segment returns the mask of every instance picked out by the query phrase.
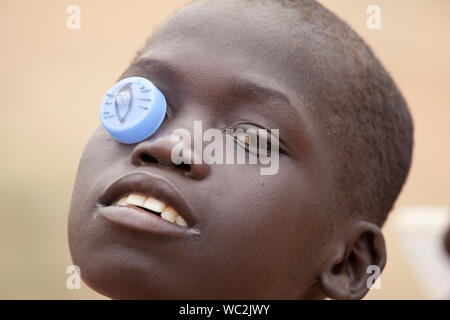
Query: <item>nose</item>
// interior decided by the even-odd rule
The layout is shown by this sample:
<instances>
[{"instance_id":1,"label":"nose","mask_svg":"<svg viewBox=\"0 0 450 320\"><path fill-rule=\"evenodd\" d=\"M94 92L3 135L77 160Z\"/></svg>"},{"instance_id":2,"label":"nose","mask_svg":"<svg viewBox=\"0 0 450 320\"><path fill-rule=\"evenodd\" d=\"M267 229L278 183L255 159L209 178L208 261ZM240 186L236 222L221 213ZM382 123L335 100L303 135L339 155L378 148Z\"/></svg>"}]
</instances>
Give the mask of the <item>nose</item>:
<instances>
[{"instance_id":1,"label":"nose","mask_svg":"<svg viewBox=\"0 0 450 320\"><path fill-rule=\"evenodd\" d=\"M170 135L161 137L155 140L145 140L136 146L131 155L131 163L136 166L147 166L158 165L156 166L179 170L192 179L203 179L209 175L211 166L203 162L199 164L194 162L191 158L193 154L192 146L187 146L183 149L190 152L183 152L181 164L175 164L172 159L172 149L178 142L172 141Z\"/></svg>"}]
</instances>

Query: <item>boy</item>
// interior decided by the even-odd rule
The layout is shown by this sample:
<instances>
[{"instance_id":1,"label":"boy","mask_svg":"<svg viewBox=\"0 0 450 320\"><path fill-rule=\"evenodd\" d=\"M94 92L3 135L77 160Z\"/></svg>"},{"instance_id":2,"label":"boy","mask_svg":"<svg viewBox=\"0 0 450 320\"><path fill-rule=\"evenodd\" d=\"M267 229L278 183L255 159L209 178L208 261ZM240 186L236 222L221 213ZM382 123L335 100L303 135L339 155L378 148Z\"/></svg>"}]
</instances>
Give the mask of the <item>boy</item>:
<instances>
[{"instance_id":1,"label":"boy","mask_svg":"<svg viewBox=\"0 0 450 320\"><path fill-rule=\"evenodd\" d=\"M74 189L69 218L69 242L74 263L80 267L83 280L95 290L111 298L185 299L361 299L369 290L372 272L383 270L386 260L384 239L380 229L404 184L410 166L412 146L412 122L405 102L393 81L363 41L343 22L313 0L228 0L194 1L165 21L153 35L122 77L140 76L151 80L164 94L167 101L168 115L156 133L144 141L128 145L113 140L101 126L96 130L83 153ZM248 128L279 129L279 171L274 175L261 175L257 165L174 164L171 154L174 144L170 134L179 127L193 131L194 121L202 121L203 128ZM145 200L161 209L146 212L142 209Z\"/></svg>"}]
</instances>

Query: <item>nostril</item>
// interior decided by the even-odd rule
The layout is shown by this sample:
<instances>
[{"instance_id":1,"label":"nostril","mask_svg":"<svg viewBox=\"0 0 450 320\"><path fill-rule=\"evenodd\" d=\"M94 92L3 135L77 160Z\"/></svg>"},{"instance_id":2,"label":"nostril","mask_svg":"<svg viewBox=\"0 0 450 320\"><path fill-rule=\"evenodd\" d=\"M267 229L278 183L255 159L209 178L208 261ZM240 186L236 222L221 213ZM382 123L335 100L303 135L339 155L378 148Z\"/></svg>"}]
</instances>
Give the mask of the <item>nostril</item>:
<instances>
[{"instance_id":1,"label":"nostril","mask_svg":"<svg viewBox=\"0 0 450 320\"><path fill-rule=\"evenodd\" d=\"M150 155L146 153L142 154L140 158L143 163L158 163L157 159Z\"/></svg>"},{"instance_id":2,"label":"nostril","mask_svg":"<svg viewBox=\"0 0 450 320\"><path fill-rule=\"evenodd\" d=\"M183 170L189 172L191 171L191 166L192 165L186 164L183 162L176 167L178 167Z\"/></svg>"},{"instance_id":3,"label":"nostril","mask_svg":"<svg viewBox=\"0 0 450 320\"><path fill-rule=\"evenodd\" d=\"M140 157L142 164L148 164L152 163L157 164L163 164L164 166L164 163L160 163L156 158L147 153L143 153ZM178 165L176 165L176 167L184 171L189 172L191 171L191 165L182 162ZM173 163L169 164L168 162L168 166L173 166Z\"/></svg>"}]
</instances>

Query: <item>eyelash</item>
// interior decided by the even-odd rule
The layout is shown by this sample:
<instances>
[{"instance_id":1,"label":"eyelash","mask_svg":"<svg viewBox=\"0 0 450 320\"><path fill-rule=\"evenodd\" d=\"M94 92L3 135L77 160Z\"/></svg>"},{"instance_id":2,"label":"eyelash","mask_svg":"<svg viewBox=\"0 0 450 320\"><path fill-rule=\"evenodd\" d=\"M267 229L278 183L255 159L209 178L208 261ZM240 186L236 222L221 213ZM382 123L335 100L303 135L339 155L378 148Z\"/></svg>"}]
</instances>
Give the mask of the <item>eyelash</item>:
<instances>
[{"instance_id":1,"label":"eyelash","mask_svg":"<svg viewBox=\"0 0 450 320\"><path fill-rule=\"evenodd\" d=\"M247 128L243 127L239 127L233 130L240 130L244 131L243 136L245 137L245 141L240 140L236 133L236 131L232 137L236 144L244 148L246 152L250 152L257 155L261 155L261 150L259 149L260 143L260 139L264 139L259 133L259 129L264 129L260 127L251 125ZM265 143L267 150L265 156L270 156L271 152L271 145L270 132L268 132L267 138ZM251 136L245 133L246 129L250 129L248 128L254 129L257 133ZM255 142L256 150L251 150L252 146L251 147L250 141L251 143L253 138ZM226 135L228 133L225 131ZM281 149L280 152L281 154Z\"/></svg>"}]
</instances>

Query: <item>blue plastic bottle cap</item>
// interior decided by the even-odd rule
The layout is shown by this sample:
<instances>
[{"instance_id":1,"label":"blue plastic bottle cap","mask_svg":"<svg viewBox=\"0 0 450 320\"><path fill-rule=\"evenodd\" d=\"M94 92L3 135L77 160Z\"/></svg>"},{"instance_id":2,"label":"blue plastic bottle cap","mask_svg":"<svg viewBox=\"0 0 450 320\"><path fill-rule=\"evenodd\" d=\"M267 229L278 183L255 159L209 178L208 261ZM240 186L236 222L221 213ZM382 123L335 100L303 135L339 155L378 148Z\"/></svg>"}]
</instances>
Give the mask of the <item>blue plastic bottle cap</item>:
<instances>
[{"instance_id":1,"label":"blue plastic bottle cap","mask_svg":"<svg viewBox=\"0 0 450 320\"><path fill-rule=\"evenodd\" d=\"M166 112L166 101L164 96L158 88L151 82L147 79L142 77L129 77L119 81L111 87L105 95L101 103L100 110L100 120L103 126L113 138L120 142L128 144L133 144L146 139L152 135L160 126L164 119Z\"/></svg>"}]
</instances>

